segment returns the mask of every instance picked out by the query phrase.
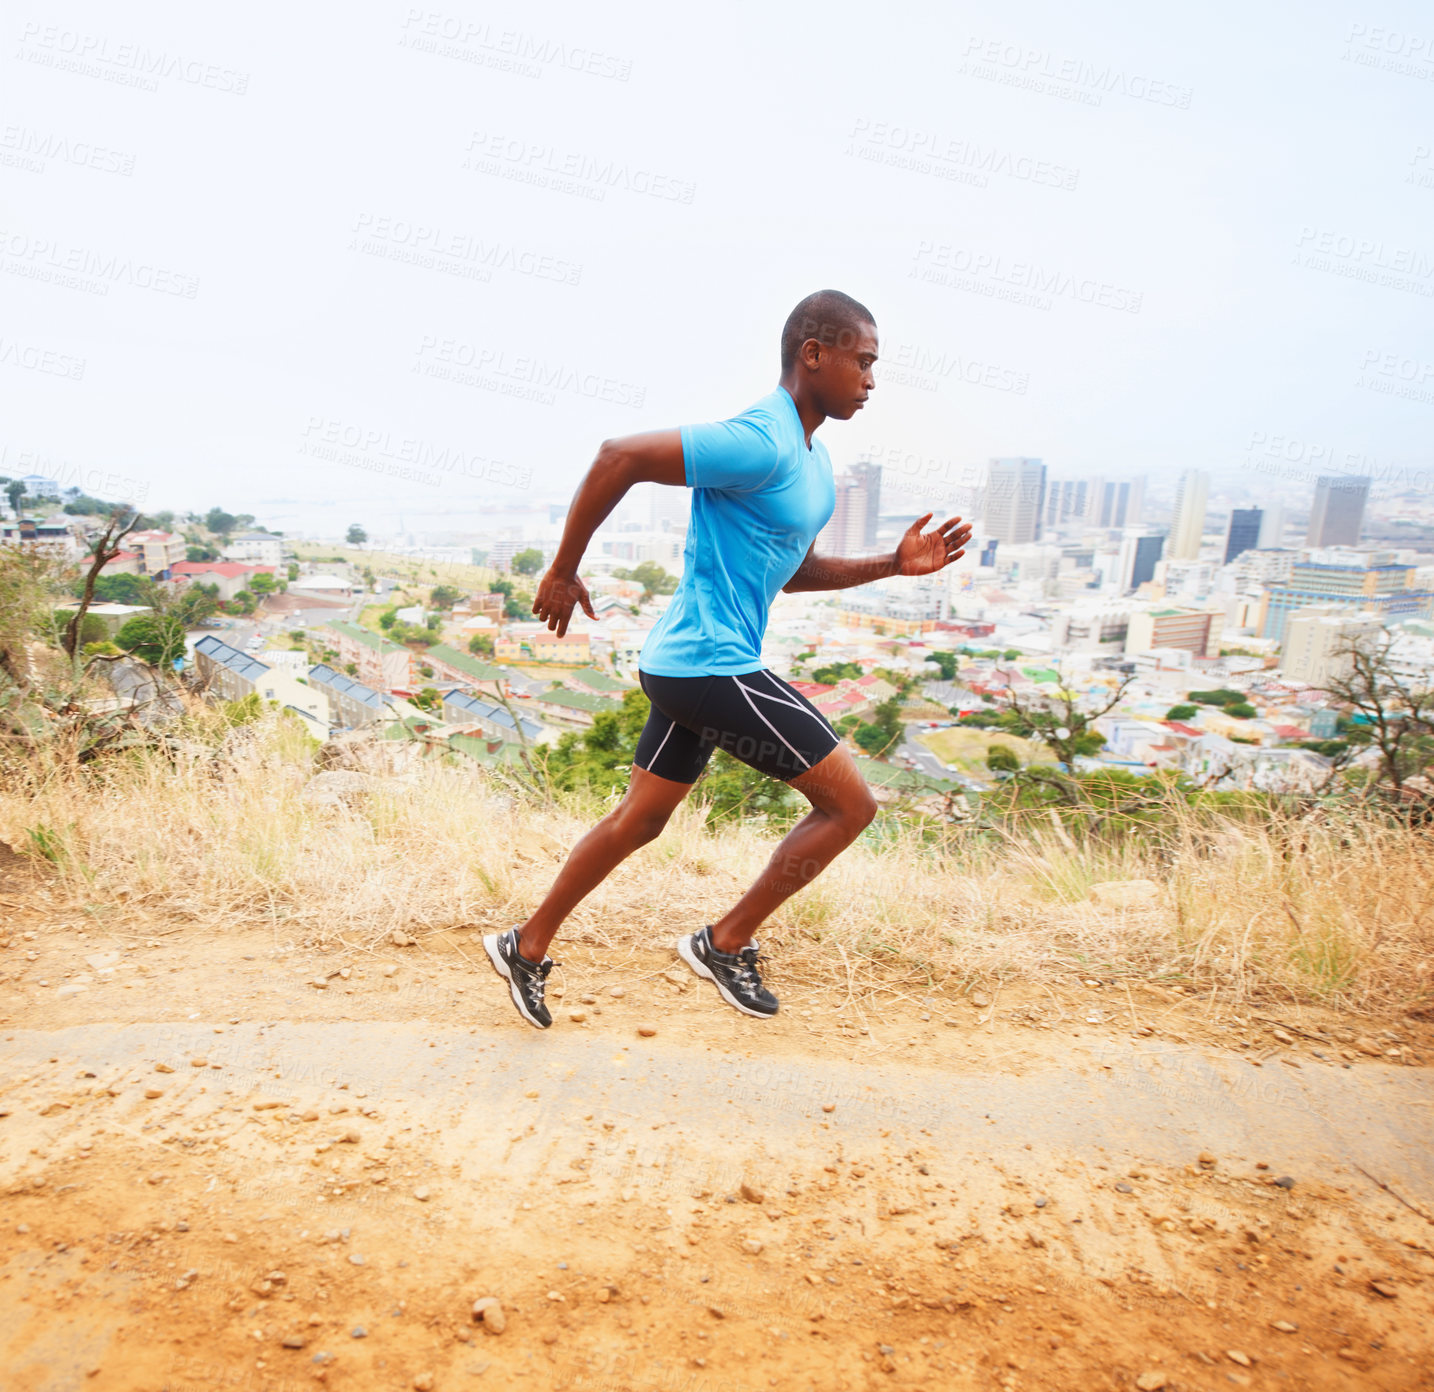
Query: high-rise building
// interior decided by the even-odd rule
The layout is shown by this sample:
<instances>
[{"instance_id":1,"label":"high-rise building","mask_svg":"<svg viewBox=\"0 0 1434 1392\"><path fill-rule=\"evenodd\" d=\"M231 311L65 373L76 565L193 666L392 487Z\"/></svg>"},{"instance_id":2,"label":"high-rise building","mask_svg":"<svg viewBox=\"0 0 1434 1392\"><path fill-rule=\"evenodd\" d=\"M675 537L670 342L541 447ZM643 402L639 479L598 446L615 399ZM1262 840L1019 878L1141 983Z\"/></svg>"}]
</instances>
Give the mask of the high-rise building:
<instances>
[{"instance_id":1,"label":"high-rise building","mask_svg":"<svg viewBox=\"0 0 1434 1392\"><path fill-rule=\"evenodd\" d=\"M1278 549L1282 547L1286 523L1286 510L1283 501L1275 499L1263 504L1257 548L1263 550Z\"/></svg>"},{"instance_id":2,"label":"high-rise building","mask_svg":"<svg viewBox=\"0 0 1434 1392\"><path fill-rule=\"evenodd\" d=\"M1129 480L1111 480L1099 481L1099 502L1092 504L1092 524L1105 528L1120 528L1138 525L1142 519L1145 475Z\"/></svg>"},{"instance_id":3,"label":"high-rise building","mask_svg":"<svg viewBox=\"0 0 1434 1392\"><path fill-rule=\"evenodd\" d=\"M1319 688L1348 675L1353 667L1350 647L1378 637L1383 629L1377 614L1326 607L1311 607L1293 611L1289 616L1281 654L1281 665L1286 678Z\"/></svg>"},{"instance_id":4,"label":"high-rise building","mask_svg":"<svg viewBox=\"0 0 1434 1392\"><path fill-rule=\"evenodd\" d=\"M869 551L875 547L879 514L881 488L882 466L876 462L862 461L853 466L850 472L863 489L865 501L862 548Z\"/></svg>"},{"instance_id":5,"label":"high-rise building","mask_svg":"<svg viewBox=\"0 0 1434 1392\"><path fill-rule=\"evenodd\" d=\"M1345 612L1370 611L1387 624L1406 618L1428 616L1434 593L1415 589L1416 568L1395 562L1393 552L1358 552L1336 549L1314 552L1305 560L1293 563L1289 580L1266 586L1260 616L1260 637L1283 640L1290 614L1302 608L1317 607Z\"/></svg>"},{"instance_id":6,"label":"high-rise building","mask_svg":"<svg viewBox=\"0 0 1434 1392\"><path fill-rule=\"evenodd\" d=\"M1006 458L990 460L986 487L984 529L988 536L1009 544L1024 545L1040 540L1046 488L1046 467L1040 459Z\"/></svg>"},{"instance_id":7,"label":"high-rise building","mask_svg":"<svg viewBox=\"0 0 1434 1392\"><path fill-rule=\"evenodd\" d=\"M1263 510L1259 508L1232 509L1227 532L1224 559L1224 564L1229 564L1244 552L1258 547L1262 528Z\"/></svg>"},{"instance_id":8,"label":"high-rise building","mask_svg":"<svg viewBox=\"0 0 1434 1392\"><path fill-rule=\"evenodd\" d=\"M1218 637L1222 616L1213 609L1167 606L1156 609L1136 609L1130 614L1125 649L1127 654L1148 652L1160 649L1178 649L1188 651L1198 657L1205 657Z\"/></svg>"},{"instance_id":9,"label":"high-rise building","mask_svg":"<svg viewBox=\"0 0 1434 1392\"><path fill-rule=\"evenodd\" d=\"M1177 488L1174 513L1171 526L1169 555L1171 559L1190 560L1198 558L1204 529L1209 481L1209 475L1199 470L1187 470L1181 474Z\"/></svg>"},{"instance_id":10,"label":"high-rise building","mask_svg":"<svg viewBox=\"0 0 1434 1392\"><path fill-rule=\"evenodd\" d=\"M1099 487L1099 480L1079 479L1051 480L1047 483L1043 524L1045 528L1052 529L1087 520L1091 509L1093 487Z\"/></svg>"},{"instance_id":11,"label":"high-rise building","mask_svg":"<svg viewBox=\"0 0 1434 1392\"><path fill-rule=\"evenodd\" d=\"M857 556L863 553L866 524L866 493L860 483L849 474L835 479L835 501L833 513L827 524L820 532L815 543L818 554L838 557Z\"/></svg>"},{"instance_id":12,"label":"high-rise building","mask_svg":"<svg viewBox=\"0 0 1434 1392\"><path fill-rule=\"evenodd\" d=\"M1142 532L1133 528L1127 530L1122 539L1117 565L1117 592L1124 594L1153 579L1157 563L1161 560L1166 537L1162 534Z\"/></svg>"},{"instance_id":13,"label":"high-rise building","mask_svg":"<svg viewBox=\"0 0 1434 1392\"><path fill-rule=\"evenodd\" d=\"M1318 477L1305 545L1316 547L1358 544L1371 481L1365 476L1336 475Z\"/></svg>"}]
</instances>

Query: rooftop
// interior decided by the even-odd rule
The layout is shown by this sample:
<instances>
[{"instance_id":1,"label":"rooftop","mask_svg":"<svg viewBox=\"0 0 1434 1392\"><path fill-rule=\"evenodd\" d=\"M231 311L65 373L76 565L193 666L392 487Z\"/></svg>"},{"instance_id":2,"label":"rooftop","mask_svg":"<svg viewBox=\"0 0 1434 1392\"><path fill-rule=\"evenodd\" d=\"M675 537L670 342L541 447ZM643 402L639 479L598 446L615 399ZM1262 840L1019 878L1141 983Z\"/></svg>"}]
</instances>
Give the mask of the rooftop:
<instances>
[{"instance_id":1,"label":"rooftop","mask_svg":"<svg viewBox=\"0 0 1434 1392\"><path fill-rule=\"evenodd\" d=\"M342 673L336 671L324 663L311 666L308 675L312 681L375 710L382 710L387 703L383 697L365 685Z\"/></svg>"},{"instance_id":2,"label":"rooftop","mask_svg":"<svg viewBox=\"0 0 1434 1392\"><path fill-rule=\"evenodd\" d=\"M216 663L251 681L257 681L270 671L269 667L250 655L232 647L213 635L206 635L195 644L195 653L202 653Z\"/></svg>"}]
</instances>

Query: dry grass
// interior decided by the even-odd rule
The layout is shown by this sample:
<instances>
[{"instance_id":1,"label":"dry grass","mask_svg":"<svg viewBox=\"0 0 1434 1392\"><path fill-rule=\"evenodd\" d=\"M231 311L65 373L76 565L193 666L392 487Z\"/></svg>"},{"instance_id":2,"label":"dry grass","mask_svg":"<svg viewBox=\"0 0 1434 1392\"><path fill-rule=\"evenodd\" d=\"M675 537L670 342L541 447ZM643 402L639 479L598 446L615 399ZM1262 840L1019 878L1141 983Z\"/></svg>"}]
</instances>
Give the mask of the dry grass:
<instances>
[{"instance_id":1,"label":"dry grass","mask_svg":"<svg viewBox=\"0 0 1434 1392\"><path fill-rule=\"evenodd\" d=\"M1429 999L1429 951L1434 939L1434 890L1428 838L1366 821L1278 826L1199 822L1191 815L1158 863L1134 837L1104 848L1082 848L1049 822L1002 841L953 827L940 832L883 817L821 877L788 902L761 934L782 981L834 988L860 998L875 988L959 993L977 979L1049 981L1074 975L1130 976L1191 984L1226 1001L1305 1001L1363 1010L1406 1009ZM506 926L523 918L545 892L564 853L602 811L601 805L539 801L475 766L427 762L335 804L304 792L314 768L304 736L276 716L228 732L212 713L195 712L192 751L175 760L150 753L0 779L0 839L51 866L56 910L97 912L122 902L127 914L224 930L269 927L289 936L374 941L396 928L419 933L458 926ZM659 838L624 863L572 916L561 939L620 949L656 946L722 912L766 862L777 835L737 825L712 833L688 803ZM1140 911L1100 910L1088 896L1093 883L1154 879L1162 893Z\"/></svg>"}]
</instances>

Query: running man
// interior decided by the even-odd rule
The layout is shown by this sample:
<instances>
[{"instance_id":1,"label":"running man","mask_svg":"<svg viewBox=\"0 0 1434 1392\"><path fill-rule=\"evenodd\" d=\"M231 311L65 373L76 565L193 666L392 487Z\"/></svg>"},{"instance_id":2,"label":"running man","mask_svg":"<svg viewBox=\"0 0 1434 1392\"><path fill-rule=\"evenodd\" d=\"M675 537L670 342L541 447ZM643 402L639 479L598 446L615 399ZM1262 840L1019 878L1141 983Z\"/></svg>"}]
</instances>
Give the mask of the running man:
<instances>
[{"instance_id":1,"label":"running man","mask_svg":"<svg viewBox=\"0 0 1434 1392\"><path fill-rule=\"evenodd\" d=\"M539 1029L552 1024L545 998L549 945L566 916L629 855L658 836L717 748L802 792L812 808L779 843L762 874L725 916L677 940L677 953L735 1009L763 1019L778 1012L778 999L761 984L756 930L785 900L811 880L871 822L877 806L850 753L814 704L762 664L760 649L775 593L848 588L892 575L929 575L962 557L971 529L955 516L923 535L930 512L908 527L893 553L863 558L816 557L812 542L833 514L836 494L827 450L812 435L827 418L850 420L873 391L878 334L870 311L846 294L825 289L798 303L781 332L781 378L777 388L734 419L630 436L604 442L571 503L559 549L539 585L532 611L562 636L577 605L596 618L577 567L595 530L634 484L648 482L693 489L681 580L666 610L647 635L639 656L639 684L651 703L623 801L577 843L540 906L521 925L483 941L521 1016Z\"/></svg>"}]
</instances>

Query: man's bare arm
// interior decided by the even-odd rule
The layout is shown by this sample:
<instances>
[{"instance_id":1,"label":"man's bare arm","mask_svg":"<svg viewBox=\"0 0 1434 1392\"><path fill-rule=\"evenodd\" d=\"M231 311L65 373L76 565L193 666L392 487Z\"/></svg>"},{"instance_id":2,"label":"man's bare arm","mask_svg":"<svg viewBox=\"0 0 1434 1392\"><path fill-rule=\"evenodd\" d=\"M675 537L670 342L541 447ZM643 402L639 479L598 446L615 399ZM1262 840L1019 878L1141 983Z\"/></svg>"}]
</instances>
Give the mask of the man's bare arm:
<instances>
[{"instance_id":1,"label":"man's bare arm","mask_svg":"<svg viewBox=\"0 0 1434 1392\"><path fill-rule=\"evenodd\" d=\"M830 590L852 587L897 574L895 553L859 558L821 557L816 555L813 543L794 575L782 588L784 592Z\"/></svg>"},{"instance_id":2,"label":"man's bare arm","mask_svg":"<svg viewBox=\"0 0 1434 1392\"><path fill-rule=\"evenodd\" d=\"M855 558L817 557L812 545L795 573L782 588L787 592L841 589L855 586L892 575L919 575L933 573L961 558L972 528L955 515L924 535L922 529L933 514L927 513L913 523L903 535L894 552L870 557Z\"/></svg>"},{"instance_id":3,"label":"man's bare arm","mask_svg":"<svg viewBox=\"0 0 1434 1392\"><path fill-rule=\"evenodd\" d=\"M680 431L676 429L638 434L604 442L578 488L569 509L558 551L539 584L532 611L560 636L565 635L575 606L580 605L590 618L595 618L588 593L576 571L595 531L635 483L650 482L676 486L687 486Z\"/></svg>"}]
</instances>

